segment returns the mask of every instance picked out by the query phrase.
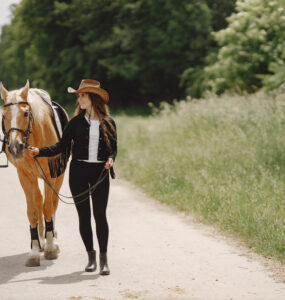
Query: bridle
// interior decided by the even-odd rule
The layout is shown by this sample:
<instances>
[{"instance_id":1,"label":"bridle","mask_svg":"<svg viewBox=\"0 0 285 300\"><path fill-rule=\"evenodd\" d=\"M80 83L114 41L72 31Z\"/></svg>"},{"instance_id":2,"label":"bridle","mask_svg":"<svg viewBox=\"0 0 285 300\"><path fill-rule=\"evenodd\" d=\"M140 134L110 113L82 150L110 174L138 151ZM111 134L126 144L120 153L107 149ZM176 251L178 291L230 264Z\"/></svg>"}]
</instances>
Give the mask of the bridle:
<instances>
[{"instance_id":1,"label":"bridle","mask_svg":"<svg viewBox=\"0 0 285 300\"><path fill-rule=\"evenodd\" d=\"M29 110L28 115L29 119L28 120L28 125L26 130L21 129L16 127L12 127L7 131L6 131L4 123L4 117L2 117L2 129L4 136L4 140L3 142L9 146L9 136L12 131L17 131L21 132L24 136L23 140L24 144L24 147L27 148L29 147L28 140L32 132L31 129L31 124L33 121L33 116L31 110ZM9 106L23 104L31 106L30 105L27 101L19 101L21 102L4 104L4 107L8 107Z\"/></svg>"}]
</instances>

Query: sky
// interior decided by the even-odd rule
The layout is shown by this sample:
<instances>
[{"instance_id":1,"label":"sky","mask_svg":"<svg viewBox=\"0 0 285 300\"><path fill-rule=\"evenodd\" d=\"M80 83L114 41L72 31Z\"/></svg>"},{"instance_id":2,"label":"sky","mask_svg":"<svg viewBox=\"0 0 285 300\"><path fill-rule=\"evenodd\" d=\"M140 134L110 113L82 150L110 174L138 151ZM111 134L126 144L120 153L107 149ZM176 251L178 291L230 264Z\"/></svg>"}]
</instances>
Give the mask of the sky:
<instances>
[{"instance_id":1,"label":"sky","mask_svg":"<svg viewBox=\"0 0 285 300\"><path fill-rule=\"evenodd\" d=\"M6 25L10 23L11 17L11 13L9 8L11 4L17 4L21 2L21 0L0 0L0 28L4 25Z\"/></svg>"}]
</instances>

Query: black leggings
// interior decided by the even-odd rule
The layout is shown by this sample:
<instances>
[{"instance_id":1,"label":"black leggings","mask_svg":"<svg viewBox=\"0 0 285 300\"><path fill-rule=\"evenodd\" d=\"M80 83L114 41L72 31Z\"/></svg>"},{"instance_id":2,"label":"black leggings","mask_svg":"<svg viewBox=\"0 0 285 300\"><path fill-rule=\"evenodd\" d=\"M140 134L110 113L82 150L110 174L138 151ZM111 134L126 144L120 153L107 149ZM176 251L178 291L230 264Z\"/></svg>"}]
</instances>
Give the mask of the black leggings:
<instances>
[{"instance_id":1,"label":"black leggings","mask_svg":"<svg viewBox=\"0 0 285 300\"><path fill-rule=\"evenodd\" d=\"M99 184L91 195L92 201L93 213L96 225L96 231L100 252L107 252L107 250L109 231L106 213L109 191L109 173L103 181ZM70 165L69 182L71 192L73 196L83 192L96 183L104 167L105 163L91 163L80 161L72 160ZM77 203L88 197L88 193L84 194L84 195L74 199L79 218L79 230L86 249L88 251L94 250L93 241L93 236L91 224L91 215L90 198L81 203ZM105 175L106 170L105 170L101 177Z\"/></svg>"}]
</instances>

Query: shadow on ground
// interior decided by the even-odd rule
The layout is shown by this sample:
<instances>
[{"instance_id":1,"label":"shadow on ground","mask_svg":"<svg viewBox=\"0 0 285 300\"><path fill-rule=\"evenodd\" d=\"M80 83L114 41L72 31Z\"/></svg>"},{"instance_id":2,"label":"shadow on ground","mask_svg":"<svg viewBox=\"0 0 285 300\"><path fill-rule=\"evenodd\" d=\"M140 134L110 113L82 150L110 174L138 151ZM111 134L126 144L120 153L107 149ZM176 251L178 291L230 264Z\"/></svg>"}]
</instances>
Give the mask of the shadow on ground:
<instances>
[{"instance_id":1,"label":"shadow on ground","mask_svg":"<svg viewBox=\"0 0 285 300\"><path fill-rule=\"evenodd\" d=\"M14 280L12 281L13 283L18 282L25 282L36 281L41 284L46 284L50 285L55 284L69 284L76 283L87 280L96 280L101 275L97 274L85 275L86 273L82 271L78 271L73 273L56 276L52 276L38 277L30 279L22 280Z\"/></svg>"},{"instance_id":2,"label":"shadow on ground","mask_svg":"<svg viewBox=\"0 0 285 300\"><path fill-rule=\"evenodd\" d=\"M1 272L0 279L0 285L4 284L8 282L14 283L17 282L22 282L37 281L42 284L66 284L79 282L87 280L96 280L101 275L92 273L94 274L87 275L86 272L80 271L68 274L65 274L57 276L50 276L36 277L29 279L17 280L13 280L17 275L25 273L29 273L37 271L41 271L46 269L55 262L51 260L46 260L41 256L41 266L37 267L26 267L25 262L28 256L28 253L21 253L23 254L14 255L10 256L0 257L0 268Z\"/></svg>"},{"instance_id":3,"label":"shadow on ground","mask_svg":"<svg viewBox=\"0 0 285 300\"><path fill-rule=\"evenodd\" d=\"M44 270L49 266L53 264L53 261L49 260L43 260L41 256L41 266L37 267L27 267L26 268L25 263L28 257L28 253L23 253L19 254L10 256L0 257L0 268L1 272L0 279L0 285L6 283L12 279L20 274L24 273L28 273L41 270Z\"/></svg>"}]
</instances>

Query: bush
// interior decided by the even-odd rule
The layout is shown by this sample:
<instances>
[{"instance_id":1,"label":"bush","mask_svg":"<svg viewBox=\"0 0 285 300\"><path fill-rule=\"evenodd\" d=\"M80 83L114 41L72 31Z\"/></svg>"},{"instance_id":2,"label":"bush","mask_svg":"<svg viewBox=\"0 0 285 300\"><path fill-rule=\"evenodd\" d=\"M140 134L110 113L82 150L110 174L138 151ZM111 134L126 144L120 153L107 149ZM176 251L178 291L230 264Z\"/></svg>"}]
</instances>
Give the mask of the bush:
<instances>
[{"instance_id":1,"label":"bush","mask_svg":"<svg viewBox=\"0 0 285 300\"><path fill-rule=\"evenodd\" d=\"M285 67L284 63L285 55L285 9L283 0L251 0L247 1L237 1L236 8L237 12L232 14L228 19L229 24L227 28L214 33L215 38L220 47L216 57L211 59L214 62L205 68L200 80L204 89L208 89L216 93L224 92L225 90L246 91L253 92L264 86L267 90L276 88L282 85L285 81L284 71Z\"/></svg>"}]
</instances>

